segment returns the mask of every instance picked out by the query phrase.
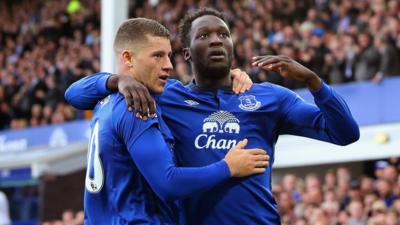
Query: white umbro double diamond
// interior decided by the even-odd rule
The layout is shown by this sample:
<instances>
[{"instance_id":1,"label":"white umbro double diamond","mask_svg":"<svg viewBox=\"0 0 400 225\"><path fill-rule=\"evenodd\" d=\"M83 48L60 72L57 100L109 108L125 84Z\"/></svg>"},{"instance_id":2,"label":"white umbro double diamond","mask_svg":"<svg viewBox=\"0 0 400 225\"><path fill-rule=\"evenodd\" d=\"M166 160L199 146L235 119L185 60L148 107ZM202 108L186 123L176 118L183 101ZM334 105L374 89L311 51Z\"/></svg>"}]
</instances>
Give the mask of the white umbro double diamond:
<instances>
[{"instance_id":1,"label":"white umbro double diamond","mask_svg":"<svg viewBox=\"0 0 400 225\"><path fill-rule=\"evenodd\" d=\"M193 106L198 105L200 104L198 102L193 100L188 99L183 102L185 102L189 105Z\"/></svg>"}]
</instances>

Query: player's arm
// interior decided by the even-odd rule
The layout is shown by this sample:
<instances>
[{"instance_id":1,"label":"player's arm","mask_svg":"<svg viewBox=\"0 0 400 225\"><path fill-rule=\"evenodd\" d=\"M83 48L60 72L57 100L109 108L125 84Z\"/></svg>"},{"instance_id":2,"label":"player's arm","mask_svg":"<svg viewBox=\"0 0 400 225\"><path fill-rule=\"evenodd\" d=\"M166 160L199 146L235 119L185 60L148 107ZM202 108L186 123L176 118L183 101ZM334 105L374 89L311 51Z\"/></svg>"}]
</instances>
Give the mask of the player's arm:
<instances>
[{"instance_id":1,"label":"player's arm","mask_svg":"<svg viewBox=\"0 0 400 225\"><path fill-rule=\"evenodd\" d=\"M93 109L97 102L104 98L111 93L119 91L125 98L128 110L132 111L133 109L137 112L139 112L138 117L152 117L156 112L154 99L153 99L145 86L133 78L129 76L106 73L97 73L85 77L71 84L65 93L65 98L67 102L78 109L87 110ZM232 88L235 93L242 93L247 90L250 89L253 83L246 73L238 69L231 70L232 82Z\"/></svg>"},{"instance_id":2,"label":"player's arm","mask_svg":"<svg viewBox=\"0 0 400 225\"><path fill-rule=\"evenodd\" d=\"M202 167L177 167L174 163L171 152L168 146L164 141L160 131L154 126L145 131L135 142L129 149L131 155L139 169L154 191L162 198L168 200L174 200L184 198L196 193L205 191L217 185L231 177L236 177L247 176L252 174L265 172L268 156L262 153L266 151L259 149L247 150L243 149L245 143L241 142L233 149L228 153L224 159L212 164Z\"/></svg>"},{"instance_id":3,"label":"player's arm","mask_svg":"<svg viewBox=\"0 0 400 225\"><path fill-rule=\"evenodd\" d=\"M298 95L288 90L283 92L281 107L282 111L281 124L281 133L293 134L312 138L329 142L340 145L345 145L350 144L358 140L360 135L358 126L344 100L330 87L322 82L322 84L319 91L313 92L314 100L317 106L304 102Z\"/></svg>"},{"instance_id":4,"label":"player's arm","mask_svg":"<svg viewBox=\"0 0 400 225\"><path fill-rule=\"evenodd\" d=\"M241 177L265 172L265 168L268 164L268 156L263 149L243 149L247 141L241 142L227 153L224 159L204 167L177 167L174 163L172 152L165 141L158 127L158 124L153 122L156 118L146 121L135 119L132 113L126 112L119 115L116 112L116 128L117 132L128 148L128 150L137 167L155 192L162 198L168 200L173 200L186 197L192 194L207 190L224 181L231 177ZM137 134L138 130L143 131Z\"/></svg>"},{"instance_id":5,"label":"player's arm","mask_svg":"<svg viewBox=\"0 0 400 225\"><path fill-rule=\"evenodd\" d=\"M97 73L85 77L77 81L70 85L66 91L64 96L66 101L70 104L76 108L83 110L90 110L94 108L98 101L104 98L112 92L111 90L107 88L107 82L112 74L106 73Z\"/></svg>"},{"instance_id":6,"label":"player's arm","mask_svg":"<svg viewBox=\"0 0 400 225\"><path fill-rule=\"evenodd\" d=\"M304 136L329 142L340 145L346 145L354 142L358 140L360 135L358 126L351 114L349 109L345 102L332 88L322 82L320 78L315 73L287 56L259 56L253 58L253 65L261 68L267 71L272 71L277 73L284 77L295 79L304 82L308 87L312 93L317 107L303 101L293 92L283 88L279 92L281 103L281 109L282 111L280 133L285 133Z\"/></svg>"},{"instance_id":7,"label":"player's arm","mask_svg":"<svg viewBox=\"0 0 400 225\"><path fill-rule=\"evenodd\" d=\"M109 73L97 73L85 77L71 84L65 93L65 100L70 104L78 109L87 110L93 109L97 102L104 98L111 93L119 91L123 95L128 106L128 110L132 111L134 108L137 112L141 112L136 116L151 116L155 115L155 103L153 99L145 86L131 77L123 75L113 75Z\"/></svg>"}]
</instances>

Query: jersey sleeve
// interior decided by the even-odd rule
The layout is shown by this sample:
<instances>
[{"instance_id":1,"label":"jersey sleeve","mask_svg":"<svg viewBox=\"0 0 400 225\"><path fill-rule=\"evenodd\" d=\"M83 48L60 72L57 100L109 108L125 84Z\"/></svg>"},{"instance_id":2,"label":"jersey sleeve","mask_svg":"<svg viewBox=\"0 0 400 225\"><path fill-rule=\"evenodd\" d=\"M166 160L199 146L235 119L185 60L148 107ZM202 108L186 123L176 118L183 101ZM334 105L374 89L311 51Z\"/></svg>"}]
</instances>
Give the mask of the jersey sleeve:
<instances>
[{"instance_id":1,"label":"jersey sleeve","mask_svg":"<svg viewBox=\"0 0 400 225\"><path fill-rule=\"evenodd\" d=\"M98 73L91 75L87 76L75 82L69 86L65 93L65 100L70 104L76 108L83 110L88 110L94 108L98 101L104 98L111 93L107 88L107 81L111 74L107 73Z\"/></svg>"},{"instance_id":2,"label":"jersey sleeve","mask_svg":"<svg viewBox=\"0 0 400 225\"><path fill-rule=\"evenodd\" d=\"M89 75L77 81L70 85L66 91L64 96L66 101L73 106L78 109L85 110L91 110L96 106L97 102L104 98L113 92L107 89L107 82L111 74L103 72L100 72L95 74ZM178 83L179 81L173 79L169 79L165 85L164 90L167 89L174 84ZM160 95L155 97L160 98Z\"/></svg>"},{"instance_id":3,"label":"jersey sleeve","mask_svg":"<svg viewBox=\"0 0 400 225\"><path fill-rule=\"evenodd\" d=\"M314 99L316 106L305 102L294 92L287 90L282 92L282 100L281 104L282 114L280 133L298 135L329 142L340 145L346 145L354 142L358 140L360 135L358 126L344 100L330 87L323 82L319 91L313 92Z\"/></svg>"},{"instance_id":4,"label":"jersey sleeve","mask_svg":"<svg viewBox=\"0 0 400 225\"><path fill-rule=\"evenodd\" d=\"M161 198L167 200L174 200L184 198L194 193L205 191L230 178L229 168L224 160L202 167L177 167L174 162L172 152L167 143L166 143L158 126L157 118L153 118L146 121L135 119L134 113L126 111L124 104L119 104L124 106L123 113L121 110L112 114L116 115L115 127L119 136L125 144L132 158L139 170L150 185L155 193Z\"/></svg>"}]
</instances>

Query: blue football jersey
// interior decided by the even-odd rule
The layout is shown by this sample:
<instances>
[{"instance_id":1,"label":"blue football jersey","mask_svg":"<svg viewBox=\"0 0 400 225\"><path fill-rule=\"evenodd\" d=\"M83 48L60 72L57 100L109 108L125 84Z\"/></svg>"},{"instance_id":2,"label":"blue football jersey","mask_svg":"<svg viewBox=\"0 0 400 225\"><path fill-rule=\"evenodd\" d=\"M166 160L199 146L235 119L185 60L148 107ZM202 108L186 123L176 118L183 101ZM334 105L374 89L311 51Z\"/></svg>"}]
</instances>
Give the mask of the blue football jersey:
<instances>
[{"instance_id":1,"label":"blue football jersey","mask_svg":"<svg viewBox=\"0 0 400 225\"><path fill-rule=\"evenodd\" d=\"M270 156L271 163L266 173L245 178L232 180L206 192L193 194L190 198L184 200L183 207L187 225L219 225L244 224L249 225L272 224L281 224L276 203L272 195L271 184L271 174L274 157L274 147L280 134L291 134L309 137L338 144L348 144L358 139L359 132L358 127L345 103L331 88L324 84L318 92L314 93L316 103L318 107L305 102L295 93L285 88L268 83L260 84L254 84L250 91L237 95L232 92L230 87L213 92L202 90L193 84L184 86L179 82L170 82L161 96L157 99L162 109L164 119L176 139L175 146L176 157L182 166L203 166L223 158L229 149L245 137L249 140L247 148L261 148L266 150Z\"/></svg>"},{"instance_id":2,"label":"blue football jersey","mask_svg":"<svg viewBox=\"0 0 400 225\"><path fill-rule=\"evenodd\" d=\"M267 150L271 161L266 173L245 178L232 179L204 192L194 193L184 200L182 213L188 225L230 225L235 224L258 225L280 224L280 219L275 201L271 191L271 172L274 159L274 147L280 134L292 134L316 139L340 145L345 145L356 141L359 137L359 129L346 104L340 96L326 84L322 84L320 90L313 93L316 106L305 102L295 93L285 88L268 83L260 84L254 84L251 90L239 95L233 94L230 87L212 92L206 90L202 90L193 84L185 86L176 81L169 81L166 86L162 95L156 96L157 101L163 112L162 116L169 128L174 138L174 153L179 164L183 166L203 166L217 162L222 159L230 148L245 137L249 140L247 148L261 148ZM70 96L70 103L76 107L84 109L108 93L105 87L108 74L98 74L85 78L70 87L74 97Z\"/></svg>"},{"instance_id":3,"label":"blue football jersey","mask_svg":"<svg viewBox=\"0 0 400 225\"><path fill-rule=\"evenodd\" d=\"M127 110L123 96L117 93L110 95L99 102L96 106L91 124L92 131L88 148L88 163L85 186L84 208L86 225L114 225L120 224L175 225L179 223L179 206L176 200L204 191L230 178L230 173L225 161L221 160L213 164L199 168L180 168L175 166L173 155L169 146L173 146L173 138L169 130L161 118L161 111L157 112L158 117L145 121L135 118L135 113Z\"/></svg>"},{"instance_id":4,"label":"blue football jersey","mask_svg":"<svg viewBox=\"0 0 400 225\"><path fill-rule=\"evenodd\" d=\"M92 131L88 149L88 163L85 184L84 209L85 213L85 224L93 225L100 224L161 224L161 220L156 213L160 206L157 197L151 189L134 162L120 135L117 126L117 115L123 113L126 109L117 107L119 102L124 99L117 94L113 94L100 101L95 108L91 126ZM145 122L137 120L132 116L132 121L130 134L133 142L139 135L152 126L158 124L158 119L151 119Z\"/></svg>"}]
</instances>

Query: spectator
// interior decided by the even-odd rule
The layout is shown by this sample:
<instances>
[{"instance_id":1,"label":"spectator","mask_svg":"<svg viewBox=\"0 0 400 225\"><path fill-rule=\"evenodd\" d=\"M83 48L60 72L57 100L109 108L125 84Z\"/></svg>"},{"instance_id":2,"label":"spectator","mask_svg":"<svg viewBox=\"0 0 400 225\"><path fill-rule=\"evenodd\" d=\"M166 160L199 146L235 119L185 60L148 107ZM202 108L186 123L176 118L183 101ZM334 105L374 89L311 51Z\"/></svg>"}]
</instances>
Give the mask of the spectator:
<instances>
[{"instance_id":1,"label":"spectator","mask_svg":"<svg viewBox=\"0 0 400 225\"><path fill-rule=\"evenodd\" d=\"M386 213L385 221L385 225L398 225L399 223L398 221L399 215L396 211L392 210L391 210Z\"/></svg>"},{"instance_id":2,"label":"spectator","mask_svg":"<svg viewBox=\"0 0 400 225\"><path fill-rule=\"evenodd\" d=\"M367 33L360 33L357 38L359 46L355 67L355 80L358 81L371 80L379 70L380 58L380 54L371 41L372 37Z\"/></svg>"},{"instance_id":3,"label":"spectator","mask_svg":"<svg viewBox=\"0 0 400 225\"><path fill-rule=\"evenodd\" d=\"M293 174L285 174L282 180L282 185L283 191L286 191L290 193L294 202L297 203L301 201L301 194L299 190L298 192L298 188L297 177Z\"/></svg>"},{"instance_id":4,"label":"spectator","mask_svg":"<svg viewBox=\"0 0 400 225\"><path fill-rule=\"evenodd\" d=\"M398 196L394 196L392 192L392 185L387 180L383 179L378 179L376 183L376 190L378 194L378 197L384 201L386 205L386 206L390 207L395 199L399 197Z\"/></svg>"},{"instance_id":5,"label":"spectator","mask_svg":"<svg viewBox=\"0 0 400 225\"><path fill-rule=\"evenodd\" d=\"M279 212L281 216L282 223L291 224L292 224L295 222L296 218L294 212L294 202L291 193L286 191L282 191L278 196L278 200Z\"/></svg>"},{"instance_id":6,"label":"spectator","mask_svg":"<svg viewBox=\"0 0 400 225\"><path fill-rule=\"evenodd\" d=\"M370 224L377 225L386 225L385 222L385 213L387 209L387 208L384 201L381 200L375 201L372 206L372 214L369 220L368 221L368 225Z\"/></svg>"},{"instance_id":7,"label":"spectator","mask_svg":"<svg viewBox=\"0 0 400 225\"><path fill-rule=\"evenodd\" d=\"M398 51L395 46L393 46L390 42L388 37L384 34L379 34L379 35L375 37L375 41L374 43L376 48L377 48L380 53L381 59L379 70L373 79L374 79L374 82L380 82L383 78L384 77L388 76L392 76L400 74L400 59Z\"/></svg>"},{"instance_id":8,"label":"spectator","mask_svg":"<svg viewBox=\"0 0 400 225\"><path fill-rule=\"evenodd\" d=\"M334 171L332 169L325 174L324 181L323 190L326 191L334 190L336 186L336 175Z\"/></svg>"},{"instance_id":9,"label":"spectator","mask_svg":"<svg viewBox=\"0 0 400 225\"><path fill-rule=\"evenodd\" d=\"M359 201L351 201L348 207L349 217L348 221L348 225L367 225L367 222L364 211L363 210L363 206L361 202Z\"/></svg>"},{"instance_id":10,"label":"spectator","mask_svg":"<svg viewBox=\"0 0 400 225\"><path fill-rule=\"evenodd\" d=\"M382 160L375 162L375 167L374 174L377 179L379 179L383 178L384 169L390 164L386 161Z\"/></svg>"},{"instance_id":11,"label":"spectator","mask_svg":"<svg viewBox=\"0 0 400 225\"><path fill-rule=\"evenodd\" d=\"M372 178L367 176L362 176L361 180L360 189L362 196L364 196L364 197L369 193L373 192L373 188L374 183Z\"/></svg>"},{"instance_id":12,"label":"spectator","mask_svg":"<svg viewBox=\"0 0 400 225\"><path fill-rule=\"evenodd\" d=\"M397 180L398 174L398 172L395 166L393 165L387 165L383 170L383 172L382 177L391 184L395 184Z\"/></svg>"}]
</instances>

